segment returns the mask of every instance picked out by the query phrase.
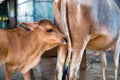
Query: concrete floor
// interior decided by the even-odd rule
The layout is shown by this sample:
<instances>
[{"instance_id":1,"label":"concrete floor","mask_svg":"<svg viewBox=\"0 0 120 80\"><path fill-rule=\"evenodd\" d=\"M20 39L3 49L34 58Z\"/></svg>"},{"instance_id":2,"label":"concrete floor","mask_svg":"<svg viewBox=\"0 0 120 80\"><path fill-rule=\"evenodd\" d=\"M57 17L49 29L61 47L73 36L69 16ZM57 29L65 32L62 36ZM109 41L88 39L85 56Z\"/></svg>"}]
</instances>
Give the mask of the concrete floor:
<instances>
[{"instance_id":1,"label":"concrete floor","mask_svg":"<svg viewBox=\"0 0 120 80\"><path fill-rule=\"evenodd\" d=\"M40 65L39 63L34 69L34 73L36 78L36 80L54 80L54 76L56 64L56 58L44 58L40 61ZM86 79L80 79L83 80L102 80L102 72L99 60L99 57L92 56L91 54L87 54L87 63L90 64L90 62L95 60L96 61L96 57L97 58L97 62L95 62L93 64L88 67L87 68L87 72ZM108 53L107 51L107 58L108 64L106 70L106 72L107 80L114 80L114 74L113 59L113 54L110 50ZM22 75L16 71L13 73L13 75L12 80L23 80ZM4 64L0 69L0 80L5 80L5 71ZM120 80L120 67L119 65L119 70L118 77L119 75L118 80ZM91 67L92 65L92 69Z\"/></svg>"},{"instance_id":2,"label":"concrete floor","mask_svg":"<svg viewBox=\"0 0 120 80\"><path fill-rule=\"evenodd\" d=\"M12 80L23 80L23 78L21 74L17 71L14 71L13 73ZM5 80L5 65L2 65L0 68L0 80Z\"/></svg>"}]
</instances>

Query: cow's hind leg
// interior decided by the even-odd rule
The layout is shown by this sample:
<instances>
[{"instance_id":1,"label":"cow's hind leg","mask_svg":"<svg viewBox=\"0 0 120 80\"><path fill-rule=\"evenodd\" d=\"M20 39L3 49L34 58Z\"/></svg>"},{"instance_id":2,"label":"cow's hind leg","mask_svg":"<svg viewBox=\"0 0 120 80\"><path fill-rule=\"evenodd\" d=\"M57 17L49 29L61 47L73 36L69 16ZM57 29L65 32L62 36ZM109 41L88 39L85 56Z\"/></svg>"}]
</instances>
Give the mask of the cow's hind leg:
<instances>
[{"instance_id":1,"label":"cow's hind leg","mask_svg":"<svg viewBox=\"0 0 120 80\"><path fill-rule=\"evenodd\" d=\"M65 60L67 52L68 45L67 44L63 44L59 46L58 51L57 63L56 67L56 71L57 71L55 76L55 80L62 80L63 72Z\"/></svg>"},{"instance_id":2,"label":"cow's hind leg","mask_svg":"<svg viewBox=\"0 0 120 80\"><path fill-rule=\"evenodd\" d=\"M101 60L102 72L103 80L107 80L106 79L105 71L107 63L106 57L106 54L103 50L100 55Z\"/></svg>"},{"instance_id":3,"label":"cow's hind leg","mask_svg":"<svg viewBox=\"0 0 120 80\"><path fill-rule=\"evenodd\" d=\"M69 80L77 80L78 75L77 77L79 71L79 67L81 63L84 51L89 40L89 36L88 39L86 36L86 39L80 41L82 42L78 43L78 41L76 45L73 45L73 51L74 53L72 55L72 60L70 66L69 76ZM73 41L73 43L74 43L74 42ZM78 44L79 44L79 45L78 46Z\"/></svg>"},{"instance_id":4,"label":"cow's hind leg","mask_svg":"<svg viewBox=\"0 0 120 80\"><path fill-rule=\"evenodd\" d=\"M115 80L119 80L117 79L118 75L118 70L119 60L120 48L120 37L119 39L116 43L115 45L114 56L114 62L115 74L114 72L115 76L114 75L115 79Z\"/></svg>"}]
</instances>

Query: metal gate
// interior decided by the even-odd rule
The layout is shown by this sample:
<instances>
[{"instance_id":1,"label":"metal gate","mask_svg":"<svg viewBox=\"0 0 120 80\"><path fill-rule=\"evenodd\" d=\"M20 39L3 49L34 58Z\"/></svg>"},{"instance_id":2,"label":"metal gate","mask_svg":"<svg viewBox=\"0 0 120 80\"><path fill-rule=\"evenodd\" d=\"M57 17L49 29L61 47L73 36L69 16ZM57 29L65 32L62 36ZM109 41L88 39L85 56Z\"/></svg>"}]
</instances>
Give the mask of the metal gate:
<instances>
[{"instance_id":1,"label":"metal gate","mask_svg":"<svg viewBox=\"0 0 120 80\"><path fill-rule=\"evenodd\" d=\"M52 21L54 21L53 6L53 0L18 0L18 2L17 6L18 4L17 8L18 18L17 16L18 20L19 21L23 21L27 22L38 21L42 19L48 19Z\"/></svg>"}]
</instances>

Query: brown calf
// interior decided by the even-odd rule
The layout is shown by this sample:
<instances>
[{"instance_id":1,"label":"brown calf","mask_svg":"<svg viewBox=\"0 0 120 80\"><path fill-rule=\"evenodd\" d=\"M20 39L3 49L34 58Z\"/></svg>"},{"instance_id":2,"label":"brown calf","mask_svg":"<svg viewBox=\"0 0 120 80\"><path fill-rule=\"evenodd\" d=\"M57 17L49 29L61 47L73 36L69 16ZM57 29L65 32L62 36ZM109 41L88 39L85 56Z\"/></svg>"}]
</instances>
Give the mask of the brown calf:
<instances>
[{"instance_id":1,"label":"brown calf","mask_svg":"<svg viewBox=\"0 0 120 80\"><path fill-rule=\"evenodd\" d=\"M113 45L115 45L114 61L115 69L115 80L117 80L118 67L119 61L120 40L120 22L119 24L120 18L120 12L118 7L114 1L115 0L55 0L54 3L54 11L56 23L60 30L68 36L69 47L68 50L68 57L66 63L65 70L68 66L69 68L69 61L70 63L69 74L68 79L71 80L75 80L77 79L77 75L81 62L82 56L83 58L83 53L86 48L96 50L101 50L102 52L101 56L102 58L103 75L103 79L106 80L105 75L105 68L106 64L105 51L107 49ZM63 56L58 58L57 67L58 72L57 79L58 80L62 80L62 75L63 77L64 80L65 80L63 73L63 70L65 61L65 57L62 57L67 55L64 54L66 53L61 53ZM70 55L71 56L73 57L70 58ZM72 55L70 54L73 53ZM65 32L66 30L66 34ZM116 42L116 46L115 44ZM71 62L70 61L71 58Z\"/></svg>"},{"instance_id":2,"label":"brown calf","mask_svg":"<svg viewBox=\"0 0 120 80\"><path fill-rule=\"evenodd\" d=\"M64 37L58 30L55 25L53 25L50 21L46 20L42 20L36 23L25 23L25 25L29 26L36 27L36 29L31 31L27 31L22 28L18 28L10 30L6 30L0 29L0 62L5 63L6 67L6 80L11 80L12 74L12 72L16 69L22 73L24 77L25 80L30 80L30 77L29 70L35 66L40 60L41 55L46 51L59 45L63 43L63 37Z\"/></svg>"}]
</instances>

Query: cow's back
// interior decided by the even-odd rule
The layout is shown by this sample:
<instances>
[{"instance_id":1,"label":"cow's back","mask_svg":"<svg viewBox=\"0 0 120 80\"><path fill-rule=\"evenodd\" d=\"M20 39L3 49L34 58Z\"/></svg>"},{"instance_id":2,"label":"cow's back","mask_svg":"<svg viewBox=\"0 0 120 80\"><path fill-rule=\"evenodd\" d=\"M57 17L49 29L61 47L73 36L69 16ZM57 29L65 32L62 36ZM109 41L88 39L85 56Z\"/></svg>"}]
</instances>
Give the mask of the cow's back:
<instances>
[{"instance_id":1,"label":"cow's back","mask_svg":"<svg viewBox=\"0 0 120 80\"><path fill-rule=\"evenodd\" d=\"M4 63L7 57L8 53L7 54L8 50L8 43L7 45L8 41L5 30L1 29L0 30L0 62Z\"/></svg>"},{"instance_id":2,"label":"cow's back","mask_svg":"<svg viewBox=\"0 0 120 80\"><path fill-rule=\"evenodd\" d=\"M94 26L92 33L93 34L91 39L88 44L88 46L91 45L95 44L96 46L94 47L103 47L101 48L94 48L97 49L107 48L111 45L115 42L116 42L117 39L119 35L120 29L120 22L119 24L120 18L120 12L118 7L113 0L94 0L94 3L92 3L91 8L92 9L91 12L92 13L91 16L93 20L91 21L94 21L93 28ZM108 45L104 47L104 46L100 44L103 44Z\"/></svg>"},{"instance_id":3,"label":"cow's back","mask_svg":"<svg viewBox=\"0 0 120 80\"><path fill-rule=\"evenodd\" d=\"M113 45L114 41L115 43L120 33L120 22L119 24L120 18L120 12L118 7L114 1L112 0L81 0L77 0L73 2L68 1L68 11L70 32L73 43L79 43L74 39L78 39L81 40L83 36L90 35L90 42L89 40L87 47L91 49L103 49L107 48L112 45ZM105 46L104 46L100 44L105 44ZM79 35L80 37L77 36ZM70 0L72 1L74 0Z\"/></svg>"},{"instance_id":4,"label":"cow's back","mask_svg":"<svg viewBox=\"0 0 120 80\"><path fill-rule=\"evenodd\" d=\"M93 2L91 6L92 11L91 9L92 17L95 22L94 25L95 23L95 28L102 28L100 29L104 28L107 28L111 32L115 33L115 32L120 26L120 22L119 24L120 18L120 11L118 7L114 1L112 0L94 0L94 4Z\"/></svg>"}]
</instances>

